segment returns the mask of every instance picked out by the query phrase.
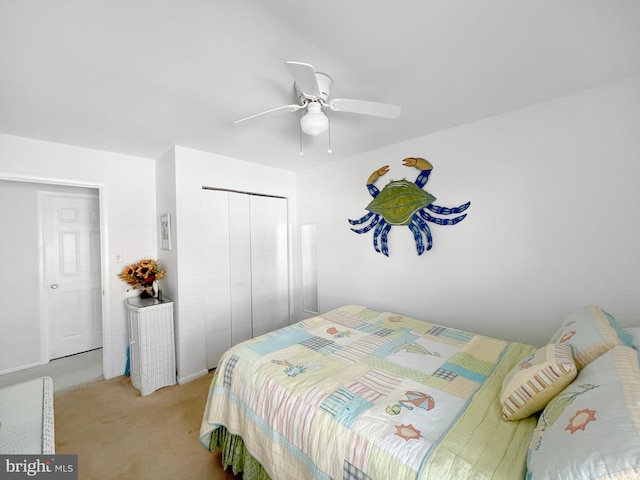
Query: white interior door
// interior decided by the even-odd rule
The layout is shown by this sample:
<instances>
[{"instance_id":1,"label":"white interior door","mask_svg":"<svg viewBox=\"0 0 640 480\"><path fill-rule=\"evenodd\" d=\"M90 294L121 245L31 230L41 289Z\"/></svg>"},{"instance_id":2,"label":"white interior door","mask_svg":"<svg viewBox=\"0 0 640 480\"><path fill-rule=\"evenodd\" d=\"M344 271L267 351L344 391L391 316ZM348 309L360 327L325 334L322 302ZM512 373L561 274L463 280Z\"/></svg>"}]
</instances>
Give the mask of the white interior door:
<instances>
[{"instance_id":1,"label":"white interior door","mask_svg":"<svg viewBox=\"0 0 640 480\"><path fill-rule=\"evenodd\" d=\"M97 195L72 194L44 194L42 198L44 253L45 308L49 329L49 358L53 359L102 347L100 232L99 203Z\"/></svg>"},{"instance_id":2,"label":"white interior door","mask_svg":"<svg viewBox=\"0 0 640 480\"><path fill-rule=\"evenodd\" d=\"M271 197L253 195L250 199L251 221L251 274L253 337L287 326L289 323L288 245L287 199Z\"/></svg>"}]
</instances>

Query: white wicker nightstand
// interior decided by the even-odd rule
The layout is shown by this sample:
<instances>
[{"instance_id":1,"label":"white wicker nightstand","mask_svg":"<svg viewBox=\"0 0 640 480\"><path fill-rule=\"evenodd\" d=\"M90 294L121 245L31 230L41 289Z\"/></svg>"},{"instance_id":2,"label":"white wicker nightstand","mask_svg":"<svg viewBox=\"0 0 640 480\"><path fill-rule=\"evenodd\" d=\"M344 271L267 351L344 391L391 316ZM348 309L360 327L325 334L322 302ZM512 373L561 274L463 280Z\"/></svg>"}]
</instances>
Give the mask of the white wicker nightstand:
<instances>
[{"instance_id":1,"label":"white wicker nightstand","mask_svg":"<svg viewBox=\"0 0 640 480\"><path fill-rule=\"evenodd\" d=\"M173 308L173 302L167 299L160 301L154 298L150 299L131 298L126 300L128 314L130 353L130 372L132 384L145 396L162 387L176 384L176 371Z\"/></svg>"}]
</instances>

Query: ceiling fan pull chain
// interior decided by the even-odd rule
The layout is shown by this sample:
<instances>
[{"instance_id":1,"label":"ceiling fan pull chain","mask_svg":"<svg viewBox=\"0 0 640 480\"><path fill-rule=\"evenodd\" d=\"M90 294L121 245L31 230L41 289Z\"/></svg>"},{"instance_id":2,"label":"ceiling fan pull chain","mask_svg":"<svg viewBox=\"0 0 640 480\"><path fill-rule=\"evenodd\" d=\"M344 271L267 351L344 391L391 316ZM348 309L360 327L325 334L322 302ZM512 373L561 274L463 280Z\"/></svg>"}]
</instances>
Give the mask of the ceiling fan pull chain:
<instances>
[{"instance_id":1,"label":"ceiling fan pull chain","mask_svg":"<svg viewBox=\"0 0 640 480\"><path fill-rule=\"evenodd\" d=\"M331 121L329 117L328 118L328 153L332 154L331 141Z\"/></svg>"},{"instance_id":2,"label":"ceiling fan pull chain","mask_svg":"<svg viewBox=\"0 0 640 480\"><path fill-rule=\"evenodd\" d=\"M299 153L301 156L304 155L303 148L303 139L302 128L300 124L299 125L299 131L300 139L299 137L300 143L300 148Z\"/></svg>"}]
</instances>

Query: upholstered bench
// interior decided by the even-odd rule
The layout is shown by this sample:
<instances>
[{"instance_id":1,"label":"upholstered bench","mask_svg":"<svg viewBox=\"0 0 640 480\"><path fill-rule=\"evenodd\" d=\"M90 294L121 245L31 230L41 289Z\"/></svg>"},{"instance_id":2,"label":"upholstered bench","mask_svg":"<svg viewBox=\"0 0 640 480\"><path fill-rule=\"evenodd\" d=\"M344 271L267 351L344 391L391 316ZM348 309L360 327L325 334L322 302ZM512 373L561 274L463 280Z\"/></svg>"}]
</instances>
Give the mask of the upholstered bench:
<instances>
[{"instance_id":1,"label":"upholstered bench","mask_svg":"<svg viewBox=\"0 0 640 480\"><path fill-rule=\"evenodd\" d=\"M53 385L51 377L44 377L0 389L0 454L55 454L54 414L53 407Z\"/></svg>"}]
</instances>

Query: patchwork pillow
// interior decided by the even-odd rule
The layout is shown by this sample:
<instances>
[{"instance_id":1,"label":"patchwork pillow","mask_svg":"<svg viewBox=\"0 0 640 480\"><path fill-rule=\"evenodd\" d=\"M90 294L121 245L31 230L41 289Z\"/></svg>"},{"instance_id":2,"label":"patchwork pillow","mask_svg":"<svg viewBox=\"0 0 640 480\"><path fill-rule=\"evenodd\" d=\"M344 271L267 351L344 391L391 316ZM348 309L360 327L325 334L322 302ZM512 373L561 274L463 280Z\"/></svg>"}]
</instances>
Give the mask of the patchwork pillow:
<instances>
[{"instance_id":1,"label":"patchwork pillow","mask_svg":"<svg viewBox=\"0 0 640 480\"><path fill-rule=\"evenodd\" d=\"M604 479L610 480L640 478L640 361L638 352L631 347L617 346L586 366L569 386L551 401L542 412L530 443L527 460L527 480L548 479L579 480Z\"/></svg>"},{"instance_id":2,"label":"patchwork pillow","mask_svg":"<svg viewBox=\"0 0 640 480\"><path fill-rule=\"evenodd\" d=\"M504 420L518 420L529 416L545 407L547 403L568 385L576 376L578 371L573 359L571 345L567 343L546 345L524 359L509 372L503 381L500 399L502 406L502 416Z\"/></svg>"},{"instance_id":3,"label":"patchwork pillow","mask_svg":"<svg viewBox=\"0 0 640 480\"><path fill-rule=\"evenodd\" d=\"M632 327L624 328L623 330L630 335L631 335L632 345L636 350L640 350L640 326L635 326L637 327Z\"/></svg>"},{"instance_id":4,"label":"patchwork pillow","mask_svg":"<svg viewBox=\"0 0 640 480\"><path fill-rule=\"evenodd\" d=\"M607 312L597 306L589 305L581 308L570 314L560 328L554 335L549 343L562 343L569 342L572 346L572 351L575 362L579 371L588 364L617 345L623 345L632 346L631 337L618 326L614 318Z\"/></svg>"}]
</instances>

